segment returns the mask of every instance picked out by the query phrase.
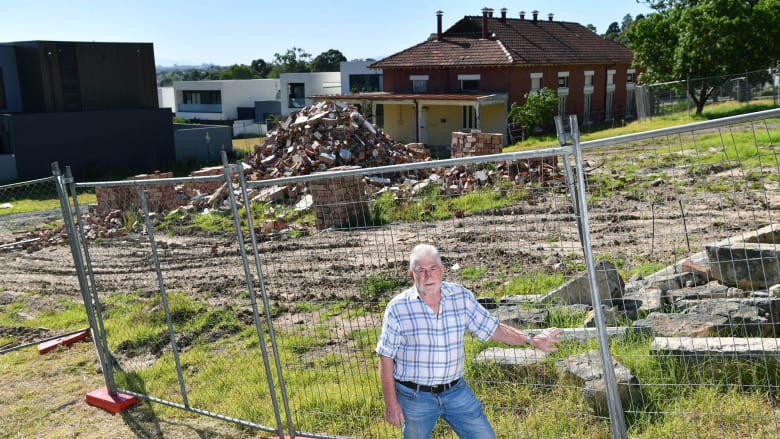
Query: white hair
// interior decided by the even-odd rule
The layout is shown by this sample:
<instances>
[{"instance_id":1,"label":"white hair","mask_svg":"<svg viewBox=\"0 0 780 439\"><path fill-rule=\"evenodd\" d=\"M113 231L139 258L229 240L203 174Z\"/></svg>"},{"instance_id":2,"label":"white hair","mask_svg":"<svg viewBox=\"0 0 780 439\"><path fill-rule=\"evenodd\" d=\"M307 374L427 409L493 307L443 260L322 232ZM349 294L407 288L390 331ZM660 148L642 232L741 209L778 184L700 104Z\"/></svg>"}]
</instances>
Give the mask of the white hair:
<instances>
[{"instance_id":1,"label":"white hair","mask_svg":"<svg viewBox=\"0 0 780 439\"><path fill-rule=\"evenodd\" d=\"M441 257L438 250L435 246L428 244L417 244L412 250L410 254L410 270L414 270L417 259L418 260L425 256L430 256L435 258L437 265L442 265Z\"/></svg>"}]
</instances>

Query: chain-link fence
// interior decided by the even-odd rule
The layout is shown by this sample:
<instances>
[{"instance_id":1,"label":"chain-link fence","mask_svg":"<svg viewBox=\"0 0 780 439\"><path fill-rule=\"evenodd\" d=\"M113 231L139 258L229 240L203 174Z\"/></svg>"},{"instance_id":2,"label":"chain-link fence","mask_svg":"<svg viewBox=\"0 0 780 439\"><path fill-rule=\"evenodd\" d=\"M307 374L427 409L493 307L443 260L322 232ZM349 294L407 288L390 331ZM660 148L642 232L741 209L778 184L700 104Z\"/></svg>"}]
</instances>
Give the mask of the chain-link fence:
<instances>
[{"instance_id":1,"label":"chain-link fence","mask_svg":"<svg viewBox=\"0 0 780 439\"><path fill-rule=\"evenodd\" d=\"M377 168L335 169L311 175L254 181L244 167L226 164L211 176L179 178L161 174L119 182L74 183L67 173L40 183L71 195L64 214L78 276L67 275L70 295L82 291L107 388L179 409L282 435L367 438L398 437L400 432L383 421L384 406L374 350L386 302L409 285L408 253L415 244L425 241L439 246L446 269L443 280L463 283L500 321L525 330L553 326L565 329L560 351L549 354L466 338L466 376L500 437L779 437L775 400L778 389L778 222L780 161L776 148L780 109L678 127L581 143L575 127L559 132L560 145L536 151L415 163ZM443 422L434 430L434 438L455 437Z\"/></svg>"},{"instance_id":2,"label":"chain-link fence","mask_svg":"<svg viewBox=\"0 0 780 439\"><path fill-rule=\"evenodd\" d=\"M777 106L780 99L780 83L778 79L780 72L776 66L772 66L765 69L743 72L736 74L702 78L689 78L676 81L643 85L636 88L637 111L639 120L649 117L688 111L689 115L697 112L697 104L693 97L704 102L701 107L705 108L726 102L737 102L747 105L755 105L766 104L772 106Z\"/></svg>"}]
</instances>

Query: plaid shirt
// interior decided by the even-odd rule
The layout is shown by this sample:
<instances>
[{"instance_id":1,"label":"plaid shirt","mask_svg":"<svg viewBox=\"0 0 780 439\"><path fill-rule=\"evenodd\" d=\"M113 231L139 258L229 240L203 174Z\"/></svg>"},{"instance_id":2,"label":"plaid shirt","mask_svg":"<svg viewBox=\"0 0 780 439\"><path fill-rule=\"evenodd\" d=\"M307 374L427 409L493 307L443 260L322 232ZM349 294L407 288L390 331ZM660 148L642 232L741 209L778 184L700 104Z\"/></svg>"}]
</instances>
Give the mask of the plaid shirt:
<instances>
[{"instance_id":1,"label":"plaid shirt","mask_svg":"<svg viewBox=\"0 0 780 439\"><path fill-rule=\"evenodd\" d=\"M423 302L414 286L394 297L387 306L376 350L377 354L395 359L394 378L403 381L410 381L423 385L436 385L450 382L463 376L465 359L464 334L467 329L483 342L492 336L499 324L498 319L489 314L485 308L477 302L472 292L460 285L442 281L441 288L441 299L438 316L434 315L432 309Z\"/></svg>"}]
</instances>

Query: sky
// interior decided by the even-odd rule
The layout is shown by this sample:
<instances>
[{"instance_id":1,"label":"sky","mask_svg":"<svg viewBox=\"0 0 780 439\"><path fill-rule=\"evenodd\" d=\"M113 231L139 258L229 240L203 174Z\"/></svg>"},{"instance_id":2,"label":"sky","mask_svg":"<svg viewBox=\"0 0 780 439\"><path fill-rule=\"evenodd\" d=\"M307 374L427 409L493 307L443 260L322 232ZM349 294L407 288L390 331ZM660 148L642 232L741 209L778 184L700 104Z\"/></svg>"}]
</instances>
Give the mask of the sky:
<instances>
[{"instance_id":1,"label":"sky","mask_svg":"<svg viewBox=\"0 0 780 439\"><path fill-rule=\"evenodd\" d=\"M554 20L594 25L598 33L604 33L611 22L621 23L626 13L634 17L652 12L645 3L634 0L537 0L496 2L457 0L369 0L364 2L329 0L207 0L121 0L1 0L0 42L39 40L153 43L156 64L164 66L214 64L222 66L249 64L257 58L272 63L275 56L295 47L314 57L331 49L339 50L347 59L380 59L422 42L436 30L436 10L443 11L442 23L444 31L466 15L480 16L482 7L494 8L494 17L505 7L508 17L518 18L522 9L529 19L532 10L538 10L540 19L547 19L549 13L554 13Z\"/></svg>"}]
</instances>

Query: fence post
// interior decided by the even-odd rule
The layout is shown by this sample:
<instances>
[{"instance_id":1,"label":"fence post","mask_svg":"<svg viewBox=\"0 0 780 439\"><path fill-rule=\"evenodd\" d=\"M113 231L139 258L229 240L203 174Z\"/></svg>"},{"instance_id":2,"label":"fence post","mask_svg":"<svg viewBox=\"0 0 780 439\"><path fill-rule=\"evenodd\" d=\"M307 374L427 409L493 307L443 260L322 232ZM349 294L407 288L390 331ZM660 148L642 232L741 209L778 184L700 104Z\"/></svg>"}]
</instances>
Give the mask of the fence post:
<instances>
[{"instance_id":1,"label":"fence post","mask_svg":"<svg viewBox=\"0 0 780 439\"><path fill-rule=\"evenodd\" d=\"M96 325L93 331L94 342L103 355L99 357L102 369L107 382L108 393L112 396L116 396L116 387L113 369L113 361L108 347L106 334L103 322L102 309L96 287L90 254L89 253L87 239L84 231L85 229L82 223L80 207L78 201L76 189L70 166L66 166L65 177L65 181L68 185L73 202L73 207L75 212L76 222L83 249L84 263L84 267L89 277L89 285L90 287L93 313Z\"/></svg>"},{"instance_id":2,"label":"fence post","mask_svg":"<svg viewBox=\"0 0 780 439\"><path fill-rule=\"evenodd\" d=\"M584 169L576 116L570 116L570 125L574 154L576 162L576 176L579 189L577 193L580 212L580 230L590 287L599 343L599 349L602 361L608 408L610 418L612 435L613 439L627 439L627 433L624 414L617 385L606 327L598 289L594 259L590 239L587 206L585 195L585 188Z\"/></svg>"},{"instance_id":3,"label":"fence post","mask_svg":"<svg viewBox=\"0 0 780 439\"><path fill-rule=\"evenodd\" d=\"M247 192L245 176L243 172L238 172L237 177L240 185L242 197L245 203L245 213L248 227L248 231L251 241L255 266L259 282L260 294L262 298L269 334L269 338L275 362L280 389L282 401L286 415L286 419L292 436L294 438L294 431L289 404L281 362L273 326L271 311L271 307L266 290L259 253L248 192ZM254 292L250 295L255 315L259 318L257 311L257 296ZM269 383L272 383L269 369ZM227 160L226 155L223 150L224 160ZM240 161L237 168L241 169Z\"/></svg>"},{"instance_id":4,"label":"fence post","mask_svg":"<svg viewBox=\"0 0 780 439\"><path fill-rule=\"evenodd\" d=\"M152 257L155 270L162 299L162 304L164 309L171 346L176 368L183 404L185 407L189 408L188 397L179 357L179 352L176 343L167 294L164 281L160 267L156 243L154 236L153 226L151 222L144 189L144 185L138 188L139 196L144 215L146 231L151 247Z\"/></svg>"},{"instance_id":5,"label":"fence post","mask_svg":"<svg viewBox=\"0 0 780 439\"><path fill-rule=\"evenodd\" d=\"M222 150L221 155L223 165L227 196L231 206L238 245L242 260L248 290L253 310L253 316L264 365L266 377L268 381L269 394L274 410L274 414L277 425L277 432L280 438L284 436L283 426L274 387L266 345L264 340L251 271L249 267L240 219L232 185L232 175L226 152ZM249 201L246 192L242 191L247 217L251 216ZM294 438L294 429L290 418L289 409L286 404L288 426L292 438ZM253 245L257 256L256 243L254 239L254 231L250 221L249 231L253 239ZM269 304L265 301L265 314L270 313ZM277 369L281 377L281 366L277 357Z\"/></svg>"},{"instance_id":6,"label":"fence post","mask_svg":"<svg viewBox=\"0 0 780 439\"><path fill-rule=\"evenodd\" d=\"M107 392L113 397L117 396L117 392L107 348L104 342L105 337L96 324L94 304L92 300L84 266L83 258L78 240L78 236L73 220L73 214L70 208L70 204L65 187L65 182L57 162L51 164L56 184L55 184L61 207L64 225L67 235L85 309L90 327L91 333L103 374Z\"/></svg>"}]
</instances>

